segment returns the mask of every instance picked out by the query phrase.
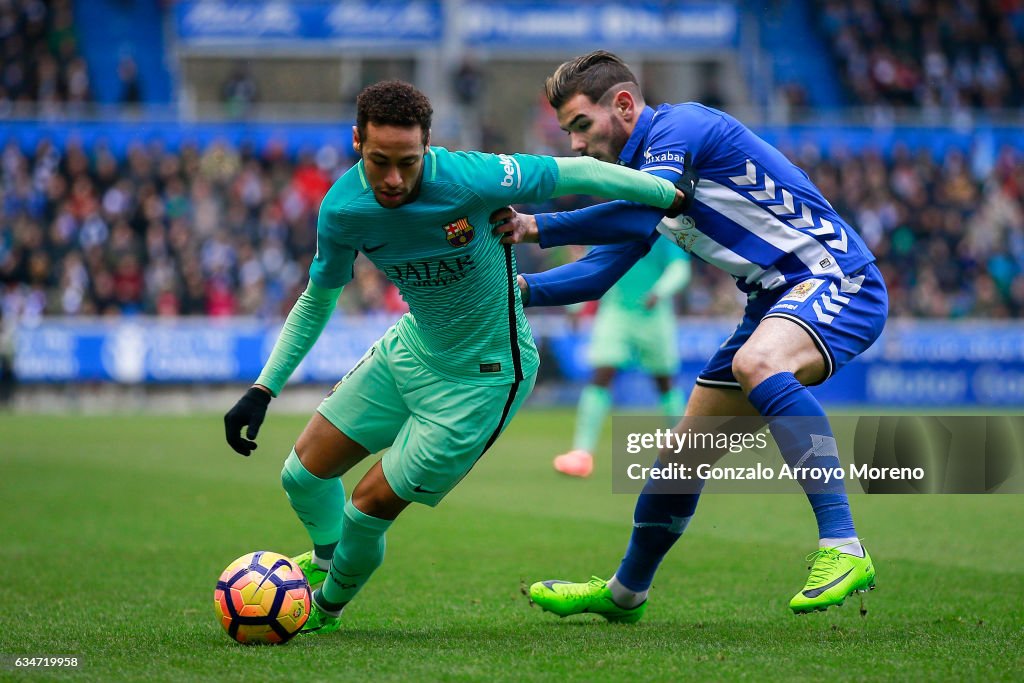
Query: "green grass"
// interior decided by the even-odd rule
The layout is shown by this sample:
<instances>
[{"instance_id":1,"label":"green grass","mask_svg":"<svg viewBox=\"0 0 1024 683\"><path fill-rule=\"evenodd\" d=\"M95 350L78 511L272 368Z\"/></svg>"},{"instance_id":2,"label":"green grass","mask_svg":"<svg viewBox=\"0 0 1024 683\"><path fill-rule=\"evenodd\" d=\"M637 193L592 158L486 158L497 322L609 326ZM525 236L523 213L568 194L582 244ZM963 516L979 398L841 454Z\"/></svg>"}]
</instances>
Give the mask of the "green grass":
<instances>
[{"instance_id":1,"label":"green grass","mask_svg":"<svg viewBox=\"0 0 1024 683\"><path fill-rule=\"evenodd\" d=\"M272 416L264 427L258 452L247 460L228 451L218 416L76 418L0 416L0 513L4 554L0 595L0 653L8 655L78 655L84 664L73 672L0 670L0 680L394 680L476 680L879 679L1016 679L1024 678L1024 544L1020 530L1024 501L1022 496L854 496L854 514L877 563L879 589L867 597L868 616L858 614L857 601L827 613L794 617L786 602L807 577L803 557L816 544L813 518L802 495L706 495L695 520L658 575L646 619L634 627L608 624L588 616L563 621L530 608L520 592L522 582L554 577L576 579L613 573L626 543L634 496L612 494L607 458L588 482L558 478L550 469L550 457L567 443L572 422L569 412L523 413L464 483L435 511L413 505L389 532L387 560L346 614L344 630L334 635L301 637L284 647L244 647L228 639L213 617L212 586L225 564L256 548L295 554L308 546L279 486L280 465L305 418Z\"/></svg>"}]
</instances>

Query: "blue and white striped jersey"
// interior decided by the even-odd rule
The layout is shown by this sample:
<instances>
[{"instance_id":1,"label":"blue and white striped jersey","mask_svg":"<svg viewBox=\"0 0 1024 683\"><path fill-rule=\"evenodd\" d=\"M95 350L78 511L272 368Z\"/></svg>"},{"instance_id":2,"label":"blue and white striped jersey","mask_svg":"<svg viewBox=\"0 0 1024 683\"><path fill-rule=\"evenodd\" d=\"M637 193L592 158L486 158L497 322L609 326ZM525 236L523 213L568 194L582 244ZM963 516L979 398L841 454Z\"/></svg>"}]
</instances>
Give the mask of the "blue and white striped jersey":
<instances>
[{"instance_id":1,"label":"blue and white striped jersey","mask_svg":"<svg viewBox=\"0 0 1024 683\"><path fill-rule=\"evenodd\" d=\"M805 173L780 153L729 114L692 102L644 109L620 156L619 163L676 181L683 172L684 158L688 152L699 177L693 208L672 228L659 224L658 231L695 256L732 274L743 292L776 289L813 276L828 274L841 277L855 273L875 259L856 232L840 217ZM608 244L630 239L622 225L632 219L653 231L652 211L620 201L571 212L538 216L542 247L562 243ZM631 239L642 238L634 229Z\"/></svg>"}]
</instances>

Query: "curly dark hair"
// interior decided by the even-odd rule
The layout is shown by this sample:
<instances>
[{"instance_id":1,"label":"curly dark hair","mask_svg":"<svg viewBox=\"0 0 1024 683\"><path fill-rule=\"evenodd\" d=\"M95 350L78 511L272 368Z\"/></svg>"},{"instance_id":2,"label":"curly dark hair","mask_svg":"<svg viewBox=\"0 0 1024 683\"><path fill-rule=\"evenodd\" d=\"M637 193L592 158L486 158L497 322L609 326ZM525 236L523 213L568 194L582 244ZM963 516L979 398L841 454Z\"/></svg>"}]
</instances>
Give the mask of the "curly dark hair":
<instances>
[{"instance_id":1,"label":"curly dark hair","mask_svg":"<svg viewBox=\"0 0 1024 683\"><path fill-rule=\"evenodd\" d=\"M377 83L363 89L357 97L357 116L356 125L361 139L366 140L366 128L368 123L406 127L421 126L424 144L428 139L433 112L429 99L419 90L409 83L397 80L390 80Z\"/></svg>"},{"instance_id":2,"label":"curly dark hair","mask_svg":"<svg viewBox=\"0 0 1024 683\"><path fill-rule=\"evenodd\" d=\"M634 96L642 98L636 77L622 59L610 52L603 50L597 50L565 62L558 67L552 76L547 78L545 84L545 94L551 106L557 110L566 102L577 94L583 94L596 104L608 90L617 84L630 83L637 87L632 88Z\"/></svg>"}]
</instances>

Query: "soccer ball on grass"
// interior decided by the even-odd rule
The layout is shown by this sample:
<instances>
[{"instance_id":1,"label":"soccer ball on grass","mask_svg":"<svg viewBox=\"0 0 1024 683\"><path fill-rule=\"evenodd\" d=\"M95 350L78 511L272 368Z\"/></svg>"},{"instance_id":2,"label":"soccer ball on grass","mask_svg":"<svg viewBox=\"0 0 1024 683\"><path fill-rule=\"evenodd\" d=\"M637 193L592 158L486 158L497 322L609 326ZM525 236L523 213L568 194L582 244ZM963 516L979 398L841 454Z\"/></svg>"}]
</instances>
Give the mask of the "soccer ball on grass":
<instances>
[{"instance_id":1,"label":"soccer ball on grass","mask_svg":"<svg viewBox=\"0 0 1024 683\"><path fill-rule=\"evenodd\" d=\"M214 607L219 621L229 636L241 643L261 643L276 644L286 642L298 633L307 620L311 607L311 595L308 583L300 568L288 557L268 551L259 551L244 555L230 564L220 576L214 594Z\"/></svg>"}]
</instances>

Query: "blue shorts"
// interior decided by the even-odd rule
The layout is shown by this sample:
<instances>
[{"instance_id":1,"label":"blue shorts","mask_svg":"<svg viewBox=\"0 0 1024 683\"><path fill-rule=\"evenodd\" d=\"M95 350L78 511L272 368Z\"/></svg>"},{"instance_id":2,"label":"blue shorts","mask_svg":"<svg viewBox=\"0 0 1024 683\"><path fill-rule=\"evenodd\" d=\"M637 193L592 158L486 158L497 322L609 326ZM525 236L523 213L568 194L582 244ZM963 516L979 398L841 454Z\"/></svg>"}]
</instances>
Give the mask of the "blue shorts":
<instances>
[{"instance_id":1,"label":"blue shorts","mask_svg":"<svg viewBox=\"0 0 1024 683\"><path fill-rule=\"evenodd\" d=\"M807 332L825 359L825 381L848 362L871 346L881 333L888 315L888 295L882 275L874 264L869 264L856 274L842 278L825 276L809 278L777 292L761 292L749 299L741 323L699 373L697 384L702 386L740 389L732 370L732 362L737 351L750 337L763 319L777 317L793 321Z\"/></svg>"}]
</instances>

